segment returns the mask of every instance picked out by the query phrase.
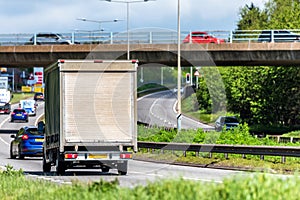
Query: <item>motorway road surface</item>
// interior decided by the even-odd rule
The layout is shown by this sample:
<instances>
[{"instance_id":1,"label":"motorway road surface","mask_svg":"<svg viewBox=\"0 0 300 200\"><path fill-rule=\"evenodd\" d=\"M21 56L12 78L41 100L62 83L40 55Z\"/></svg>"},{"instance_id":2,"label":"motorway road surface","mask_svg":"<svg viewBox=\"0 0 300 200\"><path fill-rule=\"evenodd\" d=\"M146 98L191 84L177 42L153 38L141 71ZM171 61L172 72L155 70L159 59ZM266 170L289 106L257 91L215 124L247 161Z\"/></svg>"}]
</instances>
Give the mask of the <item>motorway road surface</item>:
<instances>
[{"instance_id":1,"label":"motorway road surface","mask_svg":"<svg viewBox=\"0 0 300 200\"><path fill-rule=\"evenodd\" d=\"M25 157L25 160L15 159L10 159L9 156L10 143L12 139L9 133L5 132L5 130L14 129L19 129L20 127L28 124L33 126L37 121L38 117L43 114L44 104L43 102L38 102L39 104L36 117L30 117L28 123L13 123L9 122L10 116L8 115L0 115L0 127L1 131L0 136L0 166L4 167L9 164L15 169L21 169L25 172L27 177L48 180L60 184L70 184L74 181L89 182L99 181L101 179L108 181L118 179L121 187L133 187L139 185L145 185L152 181L158 181L163 179L180 178L191 180L209 182L211 181L221 183L224 178L239 174L245 176L249 173L230 170L213 169L184 166L156 163L146 162L135 160L129 161L128 175L124 176L118 176L116 171L112 170L108 173L102 173L100 169L69 169L64 176L57 176L54 167L52 167L52 172L48 173L43 173L42 168L42 157L32 158ZM155 94L154 97L149 96L146 101L154 112L156 105L152 103L162 101L169 104L169 100L155 100ZM167 98L171 94L165 93ZM13 105L14 109L17 105ZM172 100L170 104L174 103Z\"/></svg>"},{"instance_id":2,"label":"motorway road surface","mask_svg":"<svg viewBox=\"0 0 300 200\"><path fill-rule=\"evenodd\" d=\"M144 185L151 181L169 178L181 178L199 181L210 181L221 182L224 177L228 177L241 172L234 171L202 168L182 166L166 164L154 163L139 161L135 160L129 161L129 165L128 174L125 176L118 176L116 171L112 170L108 173L102 173L100 169L69 169L64 176L57 176L54 167L52 167L52 172L48 173L43 173L42 168L42 157L32 158L25 157L25 160L15 159L10 159L9 156L10 143L12 140L9 133L5 132L5 130L16 130L25 125L32 125L36 124L39 117L43 114L44 102L38 102L37 117L30 117L28 123L18 122L10 123L10 115L0 115L0 126L1 130L0 137L0 166L4 167L9 164L15 168L13 169L21 169L26 173L28 177L33 177L47 180L59 183L70 183L73 181L77 180L85 182L98 181L102 179L109 181L118 178L121 186L132 187L139 185ZM144 98L149 104L154 113L156 108L152 101L159 103L161 100L168 103L169 99L163 100L160 97L158 101L152 100L154 101L146 100L147 99L151 99L156 97ZM170 108L172 107L171 104L174 104L173 99L170 103ZM19 105L12 105L12 108L16 108ZM168 92L165 97L170 95Z\"/></svg>"},{"instance_id":3,"label":"motorway road surface","mask_svg":"<svg viewBox=\"0 0 300 200\"><path fill-rule=\"evenodd\" d=\"M138 121L149 124L149 125L154 126L154 125L162 127L177 128L177 116L176 109L177 97L176 93L170 90L160 92L151 94L150 94L138 99ZM214 129L213 127L202 123L188 117L182 116L181 125L181 129L196 129L200 128L208 130Z\"/></svg>"},{"instance_id":4,"label":"motorway road surface","mask_svg":"<svg viewBox=\"0 0 300 200\"><path fill-rule=\"evenodd\" d=\"M9 152L8 137L0 135L1 139L0 152L0 165L4 166L8 164L14 167L14 169L23 169L27 176L51 181L59 184L63 183L70 184L75 181L87 182L94 182L102 179L108 181L118 179L121 187L133 187L139 185L145 185L152 181L158 181L162 179L173 178L181 178L198 181L207 181L222 182L223 178L230 177L235 174L242 173L236 171L202 168L181 166L174 165L145 162L133 160L129 162L128 174L125 176L121 176L117 175L117 171L112 170L108 173L102 173L100 169L69 169L64 176L57 176L54 167L52 167L52 172L48 173L42 173L42 158L26 158L23 160L9 158Z\"/></svg>"}]
</instances>

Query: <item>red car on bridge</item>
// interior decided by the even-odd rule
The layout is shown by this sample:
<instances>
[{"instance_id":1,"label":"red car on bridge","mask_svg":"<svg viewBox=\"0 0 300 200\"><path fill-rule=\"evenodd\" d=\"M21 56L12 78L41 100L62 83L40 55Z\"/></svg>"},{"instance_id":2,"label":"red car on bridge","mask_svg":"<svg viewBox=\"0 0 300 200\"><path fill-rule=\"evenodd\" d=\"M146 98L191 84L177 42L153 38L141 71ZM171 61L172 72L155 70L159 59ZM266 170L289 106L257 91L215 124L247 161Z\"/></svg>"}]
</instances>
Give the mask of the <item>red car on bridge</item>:
<instances>
[{"instance_id":1,"label":"red car on bridge","mask_svg":"<svg viewBox=\"0 0 300 200\"><path fill-rule=\"evenodd\" d=\"M225 43L225 41L224 39L220 39L215 37L211 35L206 32L196 31L192 32L191 31L191 35L189 34L187 35L183 41L183 43L213 43L218 44Z\"/></svg>"}]
</instances>

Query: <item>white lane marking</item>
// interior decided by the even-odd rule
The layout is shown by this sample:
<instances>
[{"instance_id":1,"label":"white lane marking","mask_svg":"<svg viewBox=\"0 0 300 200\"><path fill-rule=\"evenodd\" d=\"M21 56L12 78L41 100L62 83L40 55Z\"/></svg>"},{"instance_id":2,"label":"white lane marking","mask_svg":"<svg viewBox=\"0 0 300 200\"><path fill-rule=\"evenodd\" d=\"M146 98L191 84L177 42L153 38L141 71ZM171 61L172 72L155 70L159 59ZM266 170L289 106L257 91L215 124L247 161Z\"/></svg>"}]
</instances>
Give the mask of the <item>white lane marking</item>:
<instances>
[{"instance_id":1,"label":"white lane marking","mask_svg":"<svg viewBox=\"0 0 300 200\"><path fill-rule=\"evenodd\" d=\"M0 129L2 127L4 123L6 123L9 119L10 121L10 117L6 117L8 118L4 119L0 125ZM11 144L7 142L1 137L0 138L0 142L1 140L4 144L9 146Z\"/></svg>"},{"instance_id":2,"label":"white lane marking","mask_svg":"<svg viewBox=\"0 0 300 200\"><path fill-rule=\"evenodd\" d=\"M221 181L206 179L195 178L187 177L183 177L183 179L190 180L200 181L207 182L222 183L224 182L222 181Z\"/></svg>"},{"instance_id":3,"label":"white lane marking","mask_svg":"<svg viewBox=\"0 0 300 200\"><path fill-rule=\"evenodd\" d=\"M3 124L7 122L10 118L10 116L9 116L3 120L0 125L0 129L3 125Z\"/></svg>"},{"instance_id":4,"label":"white lane marking","mask_svg":"<svg viewBox=\"0 0 300 200\"><path fill-rule=\"evenodd\" d=\"M1 141L5 144L9 146L10 144L6 142L6 141L1 138L3 137L0 137L0 141Z\"/></svg>"},{"instance_id":5,"label":"white lane marking","mask_svg":"<svg viewBox=\"0 0 300 200\"><path fill-rule=\"evenodd\" d=\"M188 180L193 180L197 181L210 182L221 183L224 181L211 180L209 179L195 178L182 176L181 178ZM155 174L150 173L138 172L130 172L130 174L146 175L150 176L161 177L165 177L165 175Z\"/></svg>"},{"instance_id":6,"label":"white lane marking","mask_svg":"<svg viewBox=\"0 0 300 200\"><path fill-rule=\"evenodd\" d=\"M143 100L142 99L152 95L157 94L163 93L169 90L165 90L163 91L162 91L154 93L149 94L138 98L137 101Z\"/></svg>"},{"instance_id":7,"label":"white lane marking","mask_svg":"<svg viewBox=\"0 0 300 200\"><path fill-rule=\"evenodd\" d=\"M58 185L65 184L72 185L72 182L70 182L66 181L53 178L44 176L41 176L29 174L26 173L25 175L29 178L38 179L47 181L52 182L56 184L60 184Z\"/></svg>"},{"instance_id":8,"label":"white lane marking","mask_svg":"<svg viewBox=\"0 0 300 200\"><path fill-rule=\"evenodd\" d=\"M36 119L35 121L35 125L36 127L38 123L40 119L40 118L45 114L44 113L40 114Z\"/></svg>"}]
</instances>

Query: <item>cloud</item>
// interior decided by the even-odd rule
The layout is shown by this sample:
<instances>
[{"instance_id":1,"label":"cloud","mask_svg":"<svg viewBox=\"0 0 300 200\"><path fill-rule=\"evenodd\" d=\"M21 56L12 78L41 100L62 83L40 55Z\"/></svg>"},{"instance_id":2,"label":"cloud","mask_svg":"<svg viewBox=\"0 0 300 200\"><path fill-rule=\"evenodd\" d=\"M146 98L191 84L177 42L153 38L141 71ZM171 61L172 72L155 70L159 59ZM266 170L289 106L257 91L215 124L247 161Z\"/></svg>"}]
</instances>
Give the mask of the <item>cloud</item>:
<instances>
[{"instance_id":1,"label":"cloud","mask_svg":"<svg viewBox=\"0 0 300 200\"><path fill-rule=\"evenodd\" d=\"M83 17L89 19L100 20L124 19L117 23L103 24L102 27L109 31L125 31L127 25L126 20L127 14L126 3L101 2L98 0L89 0L85 1L81 0L49 0L45 1L35 0L14 0L12 1L1 1L0 6L0 20L1 28L0 33L19 33L47 31L62 32L69 32L78 29L85 29L94 30L99 28L99 24L82 22L75 19ZM264 2L260 0L210 0L205 2L197 0L181 0L181 19L182 29L188 30L197 29L234 29L238 16L239 8L252 2L256 5L263 6ZM157 0L148 2L134 3L129 4L130 8L130 28L153 27L161 27L176 30L177 26L177 0Z\"/></svg>"}]
</instances>

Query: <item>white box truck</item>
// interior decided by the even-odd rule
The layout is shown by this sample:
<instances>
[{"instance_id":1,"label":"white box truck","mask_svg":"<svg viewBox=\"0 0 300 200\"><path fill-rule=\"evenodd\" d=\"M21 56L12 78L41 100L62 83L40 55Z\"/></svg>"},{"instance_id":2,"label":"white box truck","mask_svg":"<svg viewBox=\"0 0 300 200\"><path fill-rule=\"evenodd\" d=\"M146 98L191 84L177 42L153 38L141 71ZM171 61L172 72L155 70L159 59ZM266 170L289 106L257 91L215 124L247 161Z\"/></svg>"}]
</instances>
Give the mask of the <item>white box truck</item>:
<instances>
[{"instance_id":1,"label":"white box truck","mask_svg":"<svg viewBox=\"0 0 300 200\"><path fill-rule=\"evenodd\" d=\"M51 172L51 166L56 166L56 174L64 174L67 169L78 168L100 168L103 172L107 172L111 169L117 169L119 175L127 175L128 162L132 157L132 153L137 151L137 125L136 92L136 81L137 61L68 60L59 60L58 62L45 69L45 137L43 153L43 172Z\"/></svg>"},{"instance_id":2,"label":"white box truck","mask_svg":"<svg viewBox=\"0 0 300 200\"><path fill-rule=\"evenodd\" d=\"M36 107L37 105L35 100L27 99L29 100L20 100L20 108L24 109L28 114L30 116L36 116Z\"/></svg>"},{"instance_id":3,"label":"white box truck","mask_svg":"<svg viewBox=\"0 0 300 200\"><path fill-rule=\"evenodd\" d=\"M0 89L0 113L9 114L11 111L11 103L10 105L11 97L11 92L7 89Z\"/></svg>"}]
</instances>

